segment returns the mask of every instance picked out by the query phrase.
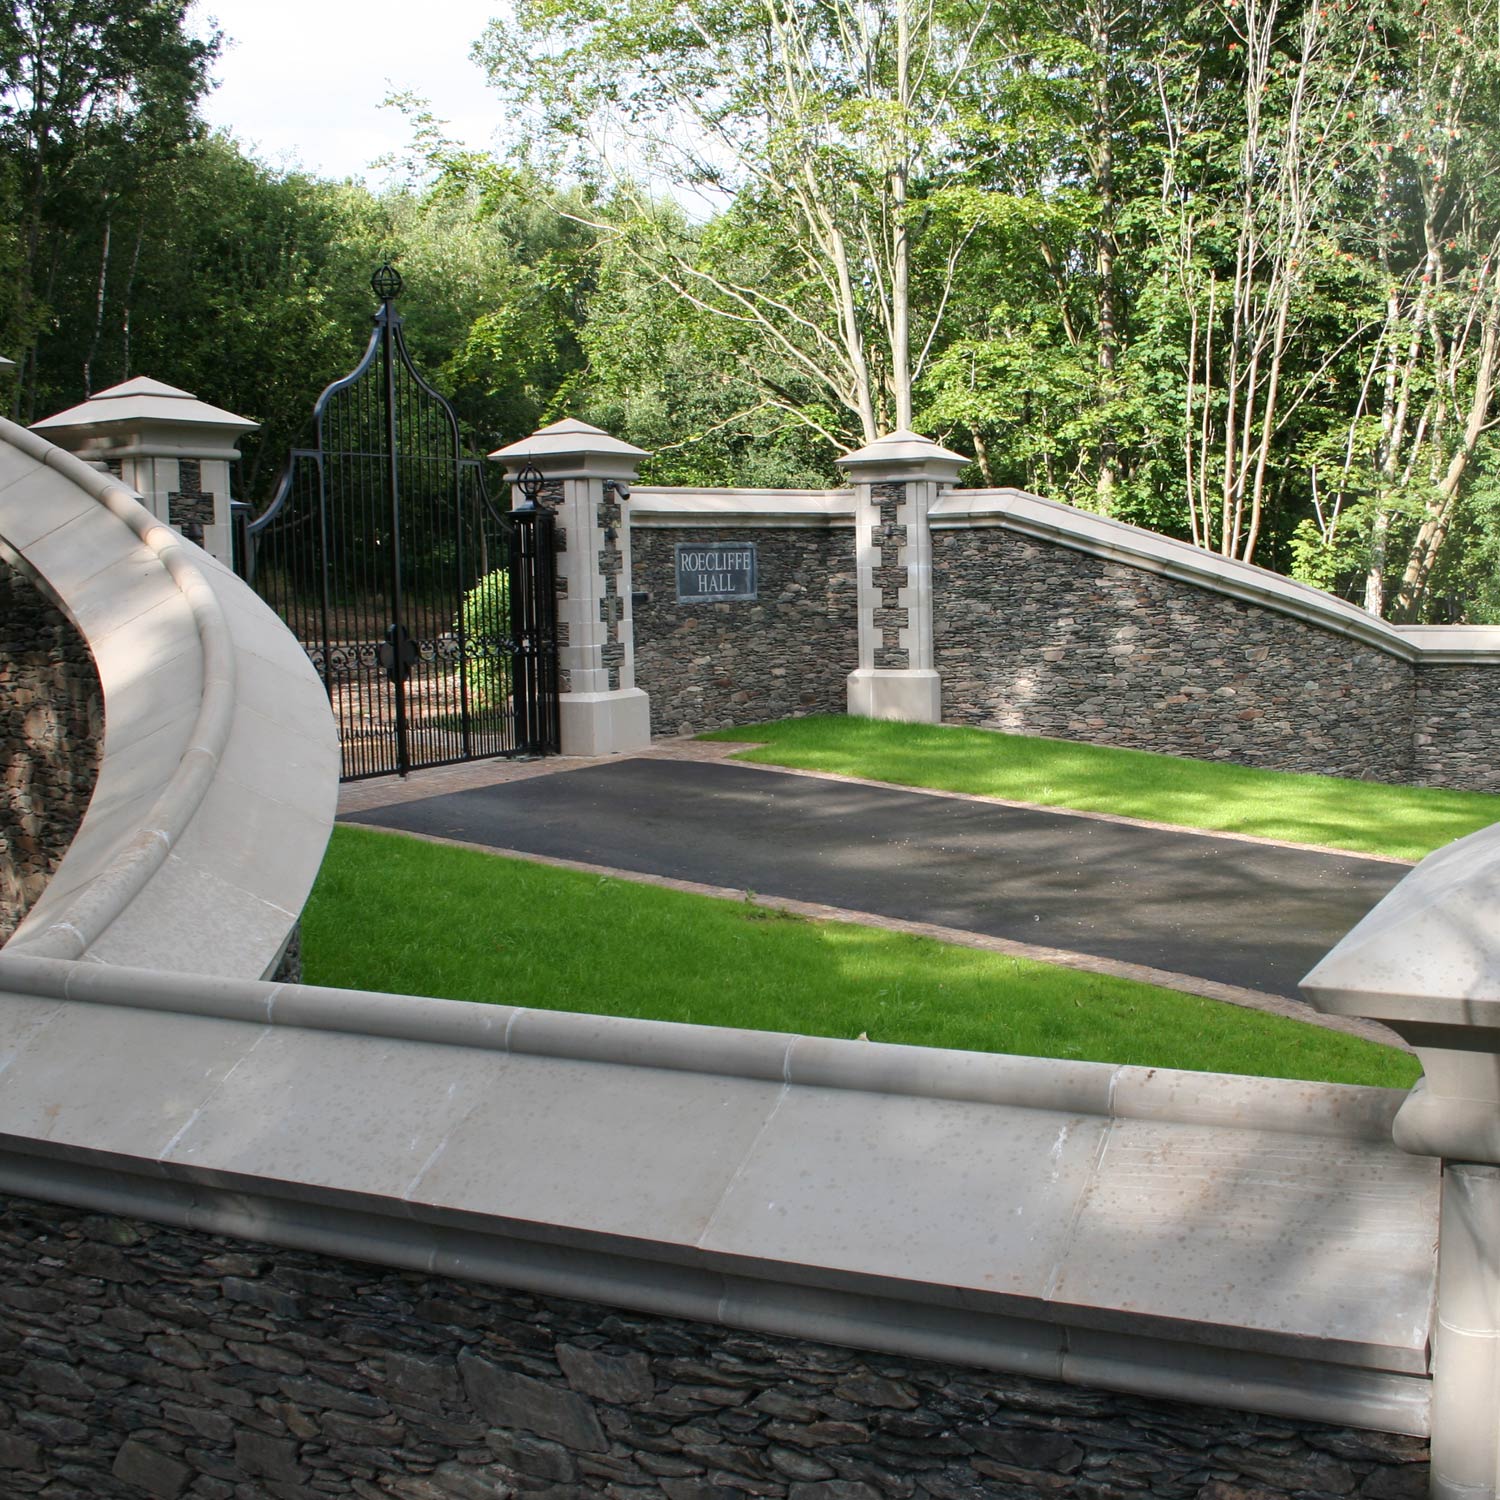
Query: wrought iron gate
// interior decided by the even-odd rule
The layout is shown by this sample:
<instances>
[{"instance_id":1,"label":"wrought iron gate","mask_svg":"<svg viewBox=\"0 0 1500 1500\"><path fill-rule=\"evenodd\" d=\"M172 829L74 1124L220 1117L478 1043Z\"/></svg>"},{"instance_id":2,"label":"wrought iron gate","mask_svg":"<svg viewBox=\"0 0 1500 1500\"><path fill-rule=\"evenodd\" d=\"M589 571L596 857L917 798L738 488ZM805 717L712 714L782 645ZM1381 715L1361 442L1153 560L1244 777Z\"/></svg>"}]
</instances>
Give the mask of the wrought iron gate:
<instances>
[{"instance_id":1,"label":"wrought iron gate","mask_svg":"<svg viewBox=\"0 0 1500 1500\"><path fill-rule=\"evenodd\" d=\"M525 498L504 514L490 501L479 461L462 456L457 418L449 403L420 377L410 359L393 304L401 289L400 276L387 265L371 281L381 304L368 348L356 369L324 390L314 408L317 447L294 450L272 503L248 528L245 575L303 643L324 681L340 730L345 780L492 756L547 753L559 748L553 517L537 500L541 476L530 470L515 482Z\"/></svg>"}]
</instances>

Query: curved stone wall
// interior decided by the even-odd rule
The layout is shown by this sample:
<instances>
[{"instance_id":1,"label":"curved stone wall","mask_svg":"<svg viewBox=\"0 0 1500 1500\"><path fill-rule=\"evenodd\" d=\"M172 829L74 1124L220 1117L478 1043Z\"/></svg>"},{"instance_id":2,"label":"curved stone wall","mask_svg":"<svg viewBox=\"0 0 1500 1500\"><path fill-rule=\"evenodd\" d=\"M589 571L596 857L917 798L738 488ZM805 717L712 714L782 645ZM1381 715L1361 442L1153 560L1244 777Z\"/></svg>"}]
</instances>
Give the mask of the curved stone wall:
<instances>
[{"instance_id":1,"label":"curved stone wall","mask_svg":"<svg viewBox=\"0 0 1500 1500\"><path fill-rule=\"evenodd\" d=\"M91 655L74 625L37 585L34 575L19 560L0 557L0 945L8 938L39 897L69 847L86 810L96 782L103 729L102 695Z\"/></svg>"},{"instance_id":2,"label":"curved stone wall","mask_svg":"<svg viewBox=\"0 0 1500 1500\"><path fill-rule=\"evenodd\" d=\"M133 491L27 430L0 419L0 545L25 564L74 621L95 664L104 707L104 739L94 795L61 862L6 946L7 960L20 954L197 974L261 976L277 966L322 858L337 801L338 744L323 686L296 640L237 577L147 512Z\"/></svg>"}]
</instances>

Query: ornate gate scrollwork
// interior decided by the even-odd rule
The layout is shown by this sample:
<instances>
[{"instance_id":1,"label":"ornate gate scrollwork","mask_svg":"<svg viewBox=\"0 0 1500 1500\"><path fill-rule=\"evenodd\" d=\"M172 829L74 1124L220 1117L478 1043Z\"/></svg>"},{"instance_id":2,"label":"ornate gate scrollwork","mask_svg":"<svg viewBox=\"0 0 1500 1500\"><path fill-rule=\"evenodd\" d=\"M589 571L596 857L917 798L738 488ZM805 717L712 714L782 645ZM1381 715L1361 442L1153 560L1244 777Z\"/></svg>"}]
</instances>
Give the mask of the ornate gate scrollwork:
<instances>
[{"instance_id":1,"label":"ornate gate scrollwork","mask_svg":"<svg viewBox=\"0 0 1500 1500\"><path fill-rule=\"evenodd\" d=\"M509 513L500 512L487 494L481 462L462 453L458 420L450 404L418 374L408 353L394 304L402 289L397 271L384 265L371 281L381 303L368 347L355 370L326 388L314 407L316 446L293 450L272 503L250 526L242 550L246 577L302 641L327 690L340 730L345 780L479 758L557 751L558 727L553 517L529 486Z\"/></svg>"}]
</instances>

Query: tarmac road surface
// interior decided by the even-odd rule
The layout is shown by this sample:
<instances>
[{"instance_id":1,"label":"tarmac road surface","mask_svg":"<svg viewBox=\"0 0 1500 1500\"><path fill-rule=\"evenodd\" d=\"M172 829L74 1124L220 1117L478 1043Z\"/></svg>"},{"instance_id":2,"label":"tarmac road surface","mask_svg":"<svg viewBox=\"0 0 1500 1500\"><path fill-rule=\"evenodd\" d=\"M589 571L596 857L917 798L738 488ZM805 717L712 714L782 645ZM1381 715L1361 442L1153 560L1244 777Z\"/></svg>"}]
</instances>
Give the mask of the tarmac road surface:
<instances>
[{"instance_id":1,"label":"tarmac road surface","mask_svg":"<svg viewBox=\"0 0 1500 1500\"><path fill-rule=\"evenodd\" d=\"M713 763L640 758L442 795L348 815L342 821L438 836L959 929L1151 967L1300 1000L1297 982L1408 870L1400 864L1198 834L1165 831L1091 818Z\"/></svg>"}]
</instances>

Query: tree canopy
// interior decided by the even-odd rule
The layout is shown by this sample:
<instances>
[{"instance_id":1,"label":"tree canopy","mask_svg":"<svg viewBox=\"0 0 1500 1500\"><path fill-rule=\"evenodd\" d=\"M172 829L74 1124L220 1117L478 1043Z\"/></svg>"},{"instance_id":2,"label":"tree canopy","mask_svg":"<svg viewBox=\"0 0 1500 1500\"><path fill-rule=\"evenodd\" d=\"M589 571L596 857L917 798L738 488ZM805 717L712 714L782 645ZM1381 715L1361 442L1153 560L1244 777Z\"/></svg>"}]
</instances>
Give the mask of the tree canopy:
<instances>
[{"instance_id":1,"label":"tree canopy","mask_svg":"<svg viewBox=\"0 0 1500 1500\"><path fill-rule=\"evenodd\" d=\"M242 489L263 496L323 384L350 368L370 325L369 271L394 257L407 280L407 336L420 363L455 401L475 446L492 446L563 415L582 415L653 451L648 476L668 482L799 486L837 483L837 455L907 424L974 456L971 483L1017 485L1291 573L1398 620L1500 619L1500 395L1500 0L618 0L522 0L477 43L513 127L505 152L463 150L421 101L401 100L413 126L410 171L381 190L271 170L203 127L196 111L219 43L184 30L185 0L25 0L0 22L0 347L22 363L8 380L12 411L29 420L137 372L170 380L266 424L247 446Z\"/></svg>"}]
</instances>

